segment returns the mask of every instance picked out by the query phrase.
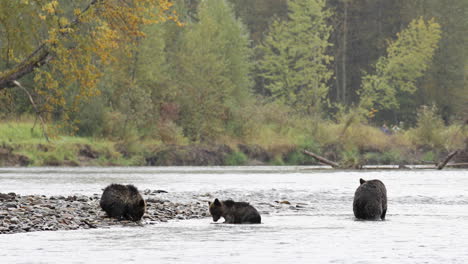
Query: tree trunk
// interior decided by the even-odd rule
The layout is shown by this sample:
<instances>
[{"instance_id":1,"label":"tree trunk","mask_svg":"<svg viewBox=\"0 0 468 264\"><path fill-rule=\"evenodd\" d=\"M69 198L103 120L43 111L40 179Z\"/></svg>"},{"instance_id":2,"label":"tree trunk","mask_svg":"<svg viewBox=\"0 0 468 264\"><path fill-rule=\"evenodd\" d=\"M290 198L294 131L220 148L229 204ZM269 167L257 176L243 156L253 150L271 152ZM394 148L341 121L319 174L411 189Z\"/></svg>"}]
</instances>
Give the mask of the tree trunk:
<instances>
[{"instance_id":1,"label":"tree trunk","mask_svg":"<svg viewBox=\"0 0 468 264\"><path fill-rule=\"evenodd\" d=\"M11 70L7 71L4 74L0 75L0 91L6 88L10 88L15 87L14 81L17 80L30 73L36 68L41 66L45 64L52 58L49 53L44 43L42 44L27 58Z\"/></svg>"},{"instance_id":2,"label":"tree trunk","mask_svg":"<svg viewBox=\"0 0 468 264\"><path fill-rule=\"evenodd\" d=\"M303 150L303 153L316 159L320 162L331 166L334 168L340 168L340 166L339 164L329 160L325 158L315 154L306 150Z\"/></svg>"},{"instance_id":3,"label":"tree trunk","mask_svg":"<svg viewBox=\"0 0 468 264\"><path fill-rule=\"evenodd\" d=\"M11 88L16 86L14 82L15 81L20 79L24 76L32 72L36 68L48 63L52 58L45 41L25 59L20 63L13 68L0 75L0 91L7 88ZM80 17L90 9L94 5L98 3L98 0L91 0L89 3L73 21L68 25L61 29L72 28L81 23ZM62 33L62 36L68 34L66 33Z\"/></svg>"},{"instance_id":4,"label":"tree trunk","mask_svg":"<svg viewBox=\"0 0 468 264\"><path fill-rule=\"evenodd\" d=\"M346 66L347 60L347 46L348 20L348 2L344 0L344 19L343 32L342 55L342 79L341 86L342 84L341 91L342 103L346 105L346 95L347 75L347 70Z\"/></svg>"},{"instance_id":5,"label":"tree trunk","mask_svg":"<svg viewBox=\"0 0 468 264\"><path fill-rule=\"evenodd\" d=\"M443 161L438 164L437 168L438 170L442 170L450 160L451 159L458 153L458 151L454 151L450 153Z\"/></svg>"}]
</instances>

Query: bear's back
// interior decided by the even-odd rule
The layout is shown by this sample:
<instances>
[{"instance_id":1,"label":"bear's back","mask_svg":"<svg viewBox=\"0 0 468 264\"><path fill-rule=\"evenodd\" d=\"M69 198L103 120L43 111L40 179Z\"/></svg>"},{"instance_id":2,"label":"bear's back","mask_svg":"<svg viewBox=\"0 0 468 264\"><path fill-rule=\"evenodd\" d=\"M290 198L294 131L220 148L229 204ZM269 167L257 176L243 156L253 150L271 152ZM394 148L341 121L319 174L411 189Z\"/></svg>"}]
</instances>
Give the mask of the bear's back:
<instances>
[{"instance_id":1,"label":"bear's back","mask_svg":"<svg viewBox=\"0 0 468 264\"><path fill-rule=\"evenodd\" d=\"M354 196L353 207L353 211L356 218L365 219L377 219L379 218L384 219L386 214L387 206L387 193L385 185L379 180L370 180L364 182L357 188Z\"/></svg>"}]
</instances>

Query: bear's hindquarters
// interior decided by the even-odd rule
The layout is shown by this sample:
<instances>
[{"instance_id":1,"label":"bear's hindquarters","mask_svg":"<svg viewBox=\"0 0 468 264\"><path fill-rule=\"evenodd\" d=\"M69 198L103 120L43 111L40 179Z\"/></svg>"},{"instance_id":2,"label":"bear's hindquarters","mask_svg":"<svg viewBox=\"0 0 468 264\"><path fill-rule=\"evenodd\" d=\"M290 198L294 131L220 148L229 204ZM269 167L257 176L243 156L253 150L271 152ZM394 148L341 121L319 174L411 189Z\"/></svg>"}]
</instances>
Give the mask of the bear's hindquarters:
<instances>
[{"instance_id":1,"label":"bear's hindquarters","mask_svg":"<svg viewBox=\"0 0 468 264\"><path fill-rule=\"evenodd\" d=\"M121 200L113 198L106 198L108 199L101 200L100 206L106 213L109 217L113 217L118 219L122 219L126 213L127 210L125 205ZM113 201L110 199L114 199Z\"/></svg>"},{"instance_id":2,"label":"bear's hindquarters","mask_svg":"<svg viewBox=\"0 0 468 264\"><path fill-rule=\"evenodd\" d=\"M251 217L247 222L254 224L260 224L261 222L261 217L258 213L257 215Z\"/></svg>"},{"instance_id":3,"label":"bear's hindquarters","mask_svg":"<svg viewBox=\"0 0 468 264\"><path fill-rule=\"evenodd\" d=\"M385 215L382 209L382 205L381 205L380 201L376 200L368 201L364 201L356 200L353 205L353 210L355 217L359 219L372 220L377 220L381 218L381 217Z\"/></svg>"},{"instance_id":4,"label":"bear's hindquarters","mask_svg":"<svg viewBox=\"0 0 468 264\"><path fill-rule=\"evenodd\" d=\"M241 223L250 224L257 224L261 223L261 217L257 210L253 207L249 207L242 220Z\"/></svg>"}]
</instances>

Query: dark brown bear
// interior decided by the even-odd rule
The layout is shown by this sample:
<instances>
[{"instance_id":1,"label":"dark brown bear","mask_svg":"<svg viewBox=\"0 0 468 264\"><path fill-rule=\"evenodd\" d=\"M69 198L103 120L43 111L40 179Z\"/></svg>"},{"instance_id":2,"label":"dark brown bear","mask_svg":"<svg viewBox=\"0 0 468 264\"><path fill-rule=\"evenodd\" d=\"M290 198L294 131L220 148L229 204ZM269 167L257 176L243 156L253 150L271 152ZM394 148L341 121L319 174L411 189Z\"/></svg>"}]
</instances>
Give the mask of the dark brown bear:
<instances>
[{"instance_id":1,"label":"dark brown bear","mask_svg":"<svg viewBox=\"0 0 468 264\"><path fill-rule=\"evenodd\" d=\"M374 220L385 219L387 208L387 193L385 185L379 180L371 180L367 181L360 179L360 185L357 189L354 196L353 209L354 214L356 218L361 219L370 220Z\"/></svg>"},{"instance_id":2,"label":"dark brown bear","mask_svg":"<svg viewBox=\"0 0 468 264\"><path fill-rule=\"evenodd\" d=\"M248 203L242 202L235 202L231 200L220 201L216 198L213 203L209 202L209 210L215 222L219 220L220 216L225 219L225 223L236 224L250 224L261 223L261 217L257 210L252 206Z\"/></svg>"},{"instance_id":3,"label":"dark brown bear","mask_svg":"<svg viewBox=\"0 0 468 264\"><path fill-rule=\"evenodd\" d=\"M105 188L103 193L101 197L100 204L101 208L106 212L109 217L113 217L121 220L126 219L124 220L139 221L145 213L146 205L144 200L136 187L132 185L111 184Z\"/></svg>"}]
</instances>

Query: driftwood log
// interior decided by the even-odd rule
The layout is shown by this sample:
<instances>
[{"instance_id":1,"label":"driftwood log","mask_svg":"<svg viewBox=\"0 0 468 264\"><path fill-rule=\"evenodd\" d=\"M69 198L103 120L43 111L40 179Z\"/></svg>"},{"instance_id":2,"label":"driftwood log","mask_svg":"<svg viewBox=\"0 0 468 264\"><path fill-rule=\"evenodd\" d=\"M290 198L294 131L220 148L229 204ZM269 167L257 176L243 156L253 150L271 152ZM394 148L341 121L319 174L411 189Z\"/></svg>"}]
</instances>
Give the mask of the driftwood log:
<instances>
[{"instance_id":1,"label":"driftwood log","mask_svg":"<svg viewBox=\"0 0 468 264\"><path fill-rule=\"evenodd\" d=\"M436 165L432 164L431 166L427 165L426 166L422 165L418 167L413 165L378 165L363 165L360 169L436 169L440 170L447 166L448 167L460 167L467 166L468 163L461 163L447 164L451 159L461 151L459 150L450 153L446 158ZM310 156L317 160L321 163L332 167L336 169L346 169L346 168L335 162L329 160L312 152L306 150L302 150L303 154Z\"/></svg>"},{"instance_id":2,"label":"driftwood log","mask_svg":"<svg viewBox=\"0 0 468 264\"><path fill-rule=\"evenodd\" d=\"M334 168L341 168L341 166L339 164L329 160L314 153L310 152L306 150L303 150L303 153L314 158L320 162L325 164L328 165L332 166Z\"/></svg>"},{"instance_id":3,"label":"driftwood log","mask_svg":"<svg viewBox=\"0 0 468 264\"><path fill-rule=\"evenodd\" d=\"M443 161L438 164L437 168L438 170L442 170L453 157L457 154L458 154L458 150L457 150L455 151L454 151L450 153L449 154Z\"/></svg>"}]
</instances>

